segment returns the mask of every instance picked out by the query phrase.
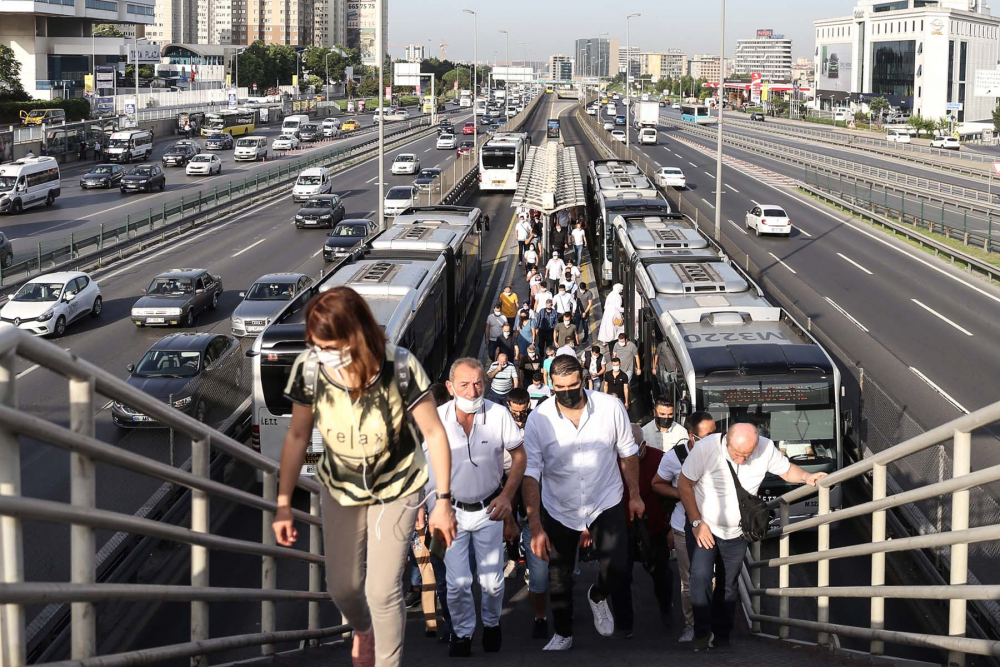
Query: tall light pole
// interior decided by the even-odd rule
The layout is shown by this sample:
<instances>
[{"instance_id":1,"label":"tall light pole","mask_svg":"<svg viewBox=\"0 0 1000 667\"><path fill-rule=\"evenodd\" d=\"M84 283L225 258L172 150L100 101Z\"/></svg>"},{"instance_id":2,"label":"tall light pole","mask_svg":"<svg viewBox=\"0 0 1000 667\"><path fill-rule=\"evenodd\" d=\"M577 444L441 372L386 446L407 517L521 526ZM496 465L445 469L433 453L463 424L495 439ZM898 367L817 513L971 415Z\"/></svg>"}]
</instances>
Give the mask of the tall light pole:
<instances>
[{"instance_id":1,"label":"tall light pole","mask_svg":"<svg viewBox=\"0 0 1000 667\"><path fill-rule=\"evenodd\" d=\"M606 36L610 34L609 32L603 32L599 33L598 46L598 56L599 54L598 63L597 76L598 80L597 87L600 91L600 81L602 68L603 58L603 54L601 46L601 39ZM610 61L609 64L609 76L610 74ZM609 50L609 62L610 60L610 48Z\"/></svg>"},{"instance_id":2,"label":"tall light pole","mask_svg":"<svg viewBox=\"0 0 1000 667\"><path fill-rule=\"evenodd\" d=\"M329 91L329 83L330 79L329 74L329 66L328 61L331 54L332 56L332 50L326 54L325 59L325 73L326 93L326 99L328 102L330 98Z\"/></svg>"},{"instance_id":3,"label":"tall light pole","mask_svg":"<svg viewBox=\"0 0 1000 667\"><path fill-rule=\"evenodd\" d=\"M505 59L506 63L506 73L504 81L505 101L505 107L508 101L507 96L509 89L510 65L511 67L509 48L509 31L500 28L499 33L504 34L506 39L506 55Z\"/></svg>"},{"instance_id":4,"label":"tall light pole","mask_svg":"<svg viewBox=\"0 0 1000 667\"><path fill-rule=\"evenodd\" d=\"M527 54L526 43L523 41L518 41L515 43L522 46L522 67L526 67L527 58Z\"/></svg>"},{"instance_id":5,"label":"tall light pole","mask_svg":"<svg viewBox=\"0 0 1000 667\"><path fill-rule=\"evenodd\" d=\"M477 82L478 50L478 17L475 11L468 9L463 9L463 13L472 15L474 19L474 51L473 74L472 80L473 82L473 93L472 97L473 111L474 139L474 145L478 153L478 121L476 111L476 106L478 97Z\"/></svg>"},{"instance_id":6,"label":"tall light pole","mask_svg":"<svg viewBox=\"0 0 1000 667\"><path fill-rule=\"evenodd\" d=\"M714 237L717 242L721 242L721 230L723 175L723 106L725 94L724 82L725 76L725 16L726 0L721 0L720 52L719 96L718 111L717 146L716 185L715 218L715 224Z\"/></svg>"},{"instance_id":7,"label":"tall light pole","mask_svg":"<svg viewBox=\"0 0 1000 667\"><path fill-rule=\"evenodd\" d=\"M630 148L630 133L628 127L628 118L631 108L630 100L631 86L630 87L631 74L632 54L630 46L630 19L642 16L637 12L627 15L626 19L627 29L627 61L625 85L626 87L626 125L625 129L626 139L626 148Z\"/></svg>"},{"instance_id":8,"label":"tall light pole","mask_svg":"<svg viewBox=\"0 0 1000 667\"><path fill-rule=\"evenodd\" d=\"M378 80L377 94L378 98L378 116L380 120L378 132L378 193L377 212L379 229L383 231L386 227L384 215L384 150L385 138L384 134L385 118L383 113L384 99L384 58L383 35L383 19L384 5L383 0L376 0L375 33Z\"/></svg>"}]
</instances>

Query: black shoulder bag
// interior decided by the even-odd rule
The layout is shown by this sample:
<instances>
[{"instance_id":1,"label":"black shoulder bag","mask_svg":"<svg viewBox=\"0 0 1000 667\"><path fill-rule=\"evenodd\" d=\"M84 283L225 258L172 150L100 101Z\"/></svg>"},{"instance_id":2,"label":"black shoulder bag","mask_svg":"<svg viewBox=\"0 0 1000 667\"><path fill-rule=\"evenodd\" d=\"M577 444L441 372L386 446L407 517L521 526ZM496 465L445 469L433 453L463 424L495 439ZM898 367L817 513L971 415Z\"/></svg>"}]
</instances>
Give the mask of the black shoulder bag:
<instances>
[{"instance_id":1,"label":"black shoulder bag","mask_svg":"<svg viewBox=\"0 0 1000 667\"><path fill-rule=\"evenodd\" d=\"M663 496L659 496L659 500L662 508L668 518L671 516L676 506L680 501L678 498L674 498ZM688 454L688 450L685 442L681 442L674 446L672 450L678 458L679 463L683 466ZM668 450L663 453L665 457L671 450Z\"/></svg>"},{"instance_id":2,"label":"black shoulder bag","mask_svg":"<svg viewBox=\"0 0 1000 667\"><path fill-rule=\"evenodd\" d=\"M748 542L757 542L763 539L769 527L770 511L765 502L755 495L749 493L742 486L732 465L726 461L734 482L738 499L738 504L741 518L740 525L743 535Z\"/></svg>"}]
</instances>

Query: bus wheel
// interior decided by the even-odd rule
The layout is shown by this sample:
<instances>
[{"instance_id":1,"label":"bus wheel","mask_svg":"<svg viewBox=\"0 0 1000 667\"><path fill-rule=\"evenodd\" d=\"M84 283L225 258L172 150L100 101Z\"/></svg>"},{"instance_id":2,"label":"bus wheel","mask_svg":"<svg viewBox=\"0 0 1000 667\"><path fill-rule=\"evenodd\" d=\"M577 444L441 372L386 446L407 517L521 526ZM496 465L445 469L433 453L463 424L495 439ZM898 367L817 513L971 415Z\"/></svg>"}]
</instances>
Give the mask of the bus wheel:
<instances>
[{"instance_id":1,"label":"bus wheel","mask_svg":"<svg viewBox=\"0 0 1000 667\"><path fill-rule=\"evenodd\" d=\"M11 213L15 215L22 213L22 205L21 200L17 199L12 202L11 207Z\"/></svg>"}]
</instances>

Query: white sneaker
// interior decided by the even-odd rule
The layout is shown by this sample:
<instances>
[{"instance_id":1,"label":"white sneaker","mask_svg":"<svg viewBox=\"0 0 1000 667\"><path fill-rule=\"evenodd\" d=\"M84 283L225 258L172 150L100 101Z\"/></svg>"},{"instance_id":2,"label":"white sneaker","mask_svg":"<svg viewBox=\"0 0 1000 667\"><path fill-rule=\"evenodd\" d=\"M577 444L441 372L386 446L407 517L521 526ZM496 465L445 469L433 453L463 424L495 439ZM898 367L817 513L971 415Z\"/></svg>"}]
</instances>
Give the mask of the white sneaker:
<instances>
[{"instance_id":1,"label":"white sneaker","mask_svg":"<svg viewBox=\"0 0 1000 667\"><path fill-rule=\"evenodd\" d=\"M685 625L684 629L678 641L680 643L684 643L693 641L694 635L694 630L692 625Z\"/></svg>"},{"instance_id":2,"label":"white sneaker","mask_svg":"<svg viewBox=\"0 0 1000 667\"><path fill-rule=\"evenodd\" d=\"M505 565L504 572L504 579L511 579L513 576L518 566L517 562L513 560L508 560Z\"/></svg>"},{"instance_id":3,"label":"white sneaker","mask_svg":"<svg viewBox=\"0 0 1000 667\"><path fill-rule=\"evenodd\" d=\"M593 584L588 591L587 598L591 608L594 618L594 625L600 635L607 637L612 636L614 629L614 620L607 599L596 604L591 598L590 593L593 588Z\"/></svg>"},{"instance_id":4,"label":"white sneaker","mask_svg":"<svg viewBox=\"0 0 1000 667\"><path fill-rule=\"evenodd\" d=\"M551 639L542 650L545 651L564 651L571 648L573 641L573 637L564 637L555 633Z\"/></svg>"}]
</instances>

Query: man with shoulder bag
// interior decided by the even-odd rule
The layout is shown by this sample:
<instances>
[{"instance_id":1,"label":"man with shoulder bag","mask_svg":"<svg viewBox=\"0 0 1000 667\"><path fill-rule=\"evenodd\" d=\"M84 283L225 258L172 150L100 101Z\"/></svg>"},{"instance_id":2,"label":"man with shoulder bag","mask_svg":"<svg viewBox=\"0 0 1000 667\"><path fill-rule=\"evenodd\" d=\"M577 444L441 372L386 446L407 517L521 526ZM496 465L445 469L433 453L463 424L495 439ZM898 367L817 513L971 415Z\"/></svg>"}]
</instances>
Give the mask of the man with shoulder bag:
<instances>
[{"instance_id":1,"label":"man with shoulder bag","mask_svg":"<svg viewBox=\"0 0 1000 667\"><path fill-rule=\"evenodd\" d=\"M687 516L686 543L690 559L690 586L694 620L694 651L728 648L738 596L738 577L748 542L759 541L767 530L768 516L766 505L755 494L767 473L776 474L788 483L815 486L827 473L809 473L789 461L768 438L760 436L756 427L748 423L739 423L730 427L724 437L717 434L704 438L689 453L683 465L678 486L678 492ZM714 592L712 586L713 576L717 582Z\"/></svg>"}]
</instances>

